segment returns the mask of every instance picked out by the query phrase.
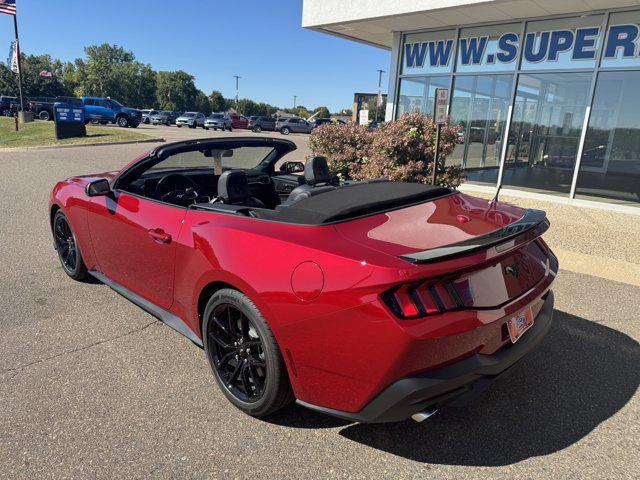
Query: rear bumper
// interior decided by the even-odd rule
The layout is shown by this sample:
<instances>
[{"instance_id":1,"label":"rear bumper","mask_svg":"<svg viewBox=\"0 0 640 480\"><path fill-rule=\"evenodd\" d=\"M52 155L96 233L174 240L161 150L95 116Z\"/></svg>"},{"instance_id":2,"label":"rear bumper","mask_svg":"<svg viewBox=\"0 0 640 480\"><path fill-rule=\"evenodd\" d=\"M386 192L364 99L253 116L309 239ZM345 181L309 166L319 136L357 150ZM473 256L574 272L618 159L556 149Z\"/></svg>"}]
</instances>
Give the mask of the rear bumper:
<instances>
[{"instance_id":1,"label":"rear bumper","mask_svg":"<svg viewBox=\"0 0 640 480\"><path fill-rule=\"evenodd\" d=\"M491 355L477 354L450 365L426 372L420 375L403 378L393 383L380 393L359 412L347 412L314 405L298 400L298 403L308 408L352 421L367 423L376 423L402 421L423 410L455 401L461 403L474 397L483 391L496 379L510 372L515 365L545 337L551 326L553 319L554 295L549 291L534 324L517 343L505 347Z\"/></svg>"}]
</instances>

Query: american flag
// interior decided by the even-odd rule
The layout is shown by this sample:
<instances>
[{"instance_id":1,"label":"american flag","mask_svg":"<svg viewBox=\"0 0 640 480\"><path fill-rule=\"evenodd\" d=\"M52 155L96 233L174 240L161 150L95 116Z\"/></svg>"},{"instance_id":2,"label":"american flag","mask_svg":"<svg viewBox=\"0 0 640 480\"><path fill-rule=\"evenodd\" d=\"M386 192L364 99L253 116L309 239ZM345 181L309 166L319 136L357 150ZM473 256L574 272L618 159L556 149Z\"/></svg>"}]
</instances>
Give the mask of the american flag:
<instances>
[{"instance_id":1,"label":"american flag","mask_svg":"<svg viewBox=\"0 0 640 480\"><path fill-rule=\"evenodd\" d=\"M16 15L16 0L0 0L0 14L3 14Z\"/></svg>"}]
</instances>

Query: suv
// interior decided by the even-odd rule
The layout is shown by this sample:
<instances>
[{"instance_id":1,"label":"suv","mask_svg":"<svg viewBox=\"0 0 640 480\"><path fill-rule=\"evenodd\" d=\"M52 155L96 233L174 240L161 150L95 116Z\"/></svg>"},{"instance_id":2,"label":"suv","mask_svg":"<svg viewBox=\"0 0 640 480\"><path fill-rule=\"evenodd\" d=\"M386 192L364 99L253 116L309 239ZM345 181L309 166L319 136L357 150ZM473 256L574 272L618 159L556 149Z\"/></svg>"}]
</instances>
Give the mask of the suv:
<instances>
[{"instance_id":1,"label":"suv","mask_svg":"<svg viewBox=\"0 0 640 480\"><path fill-rule=\"evenodd\" d=\"M157 111L157 112L149 115L150 123L154 125L158 125L162 124L168 126L169 126L175 123L176 119L180 116L180 112L164 111Z\"/></svg>"},{"instance_id":2,"label":"suv","mask_svg":"<svg viewBox=\"0 0 640 480\"><path fill-rule=\"evenodd\" d=\"M263 130L271 131L275 131L276 119L272 117L264 116L261 116L250 119L248 128L257 133L261 132Z\"/></svg>"},{"instance_id":3,"label":"suv","mask_svg":"<svg viewBox=\"0 0 640 480\"><path fill-rule=\"evenodd\" d=\"M113 123L123 128L128 127L137 128L142 120L141 111L125 107L118 102L109 98L89 97L82 97L82 104L85 108L85 119L86 123L92 122L103 123Z\"/></svg>"},{"instance_id":4,"label":"suv","mask_svg":"<svg viewBox=\"0 0 640 480\"><path fill-rule=\"evenodd\" d=\"M141 110L141 118L142 118L141 122L145 124L150 124L150 117L155 114L159 113L159 111L151 109L143 109L145 110Z\"/></svg>"},{"instance_id":5,"label":"suv","mask_svg":"<svg viewBox=\"0 0 640 480\"><path fill-rule=\"evenodd\" d=\"M224 113L212 113L206 120L204 126L206 130L212 129L216 130L218 129L232 131L233 126L231 117Z\"/></svg>"},{"instance_id":6,"label":"suv","mask_svg":"<svg viewBox=\"0 0 640 480\"><path fill-rule=\"evenodd\" d=\"M198 112L185 112L176 119L176 124L179 129L184 125L189 126L189 128L195 128L199 126L205 129L205 114Z\"/></svg>"},{"instance_id":7,"label":"suv","mask_svg":"<svg viewBox=\"0 0 640 480\"><path fill-rule=\"evenodd\" d=\"M275 129L284 135L288 135L290 133L310 133L313 129L313 125L305 120L301 118L297 118L292 118L280 119L276 122Z\"/></svg>"}]
</instances>

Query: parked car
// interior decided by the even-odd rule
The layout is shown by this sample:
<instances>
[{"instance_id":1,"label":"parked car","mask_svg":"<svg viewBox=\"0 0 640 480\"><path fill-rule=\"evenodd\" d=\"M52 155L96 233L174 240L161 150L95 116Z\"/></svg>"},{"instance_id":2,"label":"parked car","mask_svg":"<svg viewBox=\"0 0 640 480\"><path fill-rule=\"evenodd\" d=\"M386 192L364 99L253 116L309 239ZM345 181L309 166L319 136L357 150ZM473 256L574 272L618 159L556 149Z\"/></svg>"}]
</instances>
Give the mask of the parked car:
<instances>
[{"instance_id":1,"label":"parked car","mask_svg":"<svg viewBox=\"0 0 640 480\"><path fill-rule=\"evenodd\" d=\"M89 122L106 123L113 123L123 128L128 127L137 128L143 118L139 110L125 107L118 102L110 98L90 97L82 97L82 103L85 108L85 120L88 124Z\"/></svg>"},{"instance_id":2,"label":"parked car","mask_svg":"<svg viewBox=\"0 0 640 480\"><path fill-rule=\"evenodd\" d=\"M233 127L231 118L228 114L224 113L213 113L206 119L204 127L207 130L211 129L216 130L225 130L232 131Z\"/></svg>"},{"instance_id":3,"label":"parked car","mask_svg":"<svg viewBox=\"0 0 640 480\"><path fill-rule=\"evenodd\" d=\"M15 112L14 111L14 105L19 101L17 97L5 96L0 96L0 114L4 116L13 116Z\"/></svg>"},{"instance_id":4,"label":"parked car","mask_svg":"<svg viewBox=\"0 0 640 480\"><path fill-rule=\"evenodd\" d=\"M310 133L313 129L313 125L305 120L301 118L294 117L292 118L280 119L276 122L275 129L284 135L288 135L290 133Z\"/></svg>"},{"instance_id":5,"label":"parked car","mask_svg":"<svg viewBox=\"0 0 640 480\"><path fill-rule=\"evenodd\" d=\"M175 124L176 119L182 114L180 112L166 111L159 111L149 117L151 124L156 125L160 125L160 124L168 126Z\"/></svg>"},{"instance_id":6,"label":"parked car","mask_svg":"<svg viewBox=\"0 0 640 480\"><path fill-rule=\"evenodd\" d=\"M142 115L141 113L142 119L142 123L146 124L150 124L151 122L151 117L160 113L160 111L151 109L152 110L142 110Z\"/></svg>"},{"instance_id":7,"label":"parked car","mask_svg":"<svg viewBox=\"0 0 640 480\"><path fill-rule=\"evenodd\" d=\"M318 118L312 122L314 127L315 128L322 125L335 123L338 124L346 124L346 122L340 119L336 119L336 120L329 118Z\"/></svg>"},{"instance_id":8,"label":"parked car","mask_svg":"<svg viewBox=\"0 0 640 480\"><path fill-rule=\"evenodd\" d=\"M255 132L259 133L263 130L270 131L275 131L276 125L276 120L274 117L262 116L258 116L254 120L250 120L248 128Z\"/></svg>"},{"instance_id":9,"label":"parked car","mask_svg":"<svg viewBox=\"0 0 640 480\"><path fill-rule=\"evenodd\" d=\"M232 114L229 116L231 120L232 127L235 128L244 129L248 128L249 125L249 121L245 116Z\"/></svg>"},{"instance_id":10,"label":"parked car","mask_svg":"<svg viewBox=\"0 0 640 480\"><path fill-rule=\"evenodd\" d=\"M51 192L48 213L54 245L63 271L74 280L97 279L203 348L217 386L231 403L250 416L264 417L294 402L311 409L357 422L392 422L412 417L420 421L446 403L470 401L497 379L505 376L552 331L554 335L567 335L562 329L553 329L554 284L559 262L541 237L550 226L544 212L478 198L440 186L387 181L335 182L323 157L308 158L301 177L275 169L297 146L286 139L234 137L192 140L162 145L116 172L76 176L58 183ZM529 360L532 370L549 367L541 354ZM108 323L109 309L96 304L96 316ZM277 202L277 192L292 187L284 203ZM163 406L162 398L146 399ZM508 392L508 383L495 386Z\"/></svg>"},{"instance_id":11,"label":"parked car","mask_svg":"<svg viewBox=\"0 0 640 480\"><path fill-rule=\"evenodd\" d=\"M254 121L259 117L257 116L250 116L248 120L249 120L249 124L250 123Z\"/></svg>"},{"instance_id":12,"label":"parked car","mask_svg":"<svg viewBox=\"0 0 640 480\"><path fill-rule=\"evenodd\" d=\"M177 117L175 122L177 127L180 128L185 125L191 128L196 128L200 126L205 129L205 124L206 118L204 114L199 112L186 112Z\"/></svg>"}]
</instances>

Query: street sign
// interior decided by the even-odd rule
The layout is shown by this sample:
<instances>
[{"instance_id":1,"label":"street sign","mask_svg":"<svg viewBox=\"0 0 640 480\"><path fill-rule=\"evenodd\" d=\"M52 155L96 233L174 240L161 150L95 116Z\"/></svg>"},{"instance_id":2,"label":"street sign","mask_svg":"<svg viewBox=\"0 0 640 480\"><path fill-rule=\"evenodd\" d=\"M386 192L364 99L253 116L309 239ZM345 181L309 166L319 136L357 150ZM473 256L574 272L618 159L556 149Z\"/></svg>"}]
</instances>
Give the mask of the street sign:
<instances>
[{"instance_id":1,"label":"street sign","mask_svg":"<svg viewBox=\"0 0 640 480\"><path fill-rule=\"evenodd\" d=\"M363 109L359 111L359 121L360 125L368 125L369 123L369 110L367 109Z\"/></svg>"},{"instance_id":2,"label":"street sign","mask_svg":"<svg viewBox=\"0 0 640 480\"><path fill-rule=\"evenodd\" d=\"M443 124L447 122L448 116L449 88L437 88L435 92L434 113L433 117L436 124Z\"/></svg>"}]
</instances>

